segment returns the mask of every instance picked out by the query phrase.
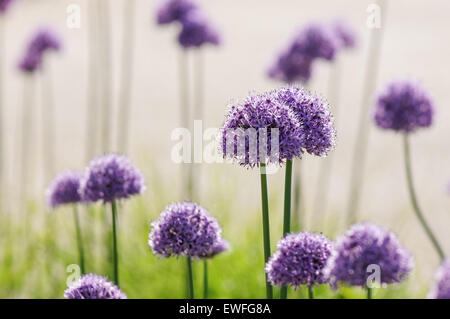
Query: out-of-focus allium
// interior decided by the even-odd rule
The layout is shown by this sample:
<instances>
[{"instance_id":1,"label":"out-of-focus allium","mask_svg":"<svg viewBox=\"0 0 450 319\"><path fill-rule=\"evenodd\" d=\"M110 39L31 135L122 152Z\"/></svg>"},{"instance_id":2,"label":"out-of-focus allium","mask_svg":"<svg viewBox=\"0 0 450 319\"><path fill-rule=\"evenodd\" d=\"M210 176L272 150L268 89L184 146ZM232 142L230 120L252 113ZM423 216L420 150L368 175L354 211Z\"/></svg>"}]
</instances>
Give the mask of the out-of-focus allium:
<instances>
[{"instance_id":1,"label":"out-of-focus allium","mask_svg":"<svg viewBox=\"0 0 450 319\"><path fill-rule=\"evenodd\" d=\"M343 48L355 48L357 44L357 38L356 34L352 28L345 21L341 20L336 20L332 22L330 26L332 31L335 35L337 38L339 46Z\"/></svg>"},{"instance_id":2,"label":"out-of-focus allium","mask_svg":"<svg viewBox=\"0 0 450 319\"><path fill-rule=\"evenodd\" d=\"M164 24L168 24L174 22L179 22L191 11L197 9L197 4L190 0L168 0L163 2L157 10L157 23L161 25Z\"/></svg>"},{"instance_id":3,"label":"out-of-focus allium","mask_svg":"<svg viewBox=\"0 0 450 319\"><path fill-rule=\"evenodd\" d=\"M208 259L212 258L221 253L225 251L230 249L230 246L227 240L223 239L219 239L213 247L211 252L207 255L202 258L204 258Z\"/></svg>"},{"instance_id":4,"label":"out-of-focus allium","mask_svg":"<svg viewBox=\"0 0 450 319\"><path fill-rule=\"evenodd\" d=\"M178 256L205 258L212 256L227 247L225 246L217 246L222 244L226 245L222 240L221 233L222 231L216 219L210 216L206 209L192 202L180 202L168 205L157 220L151 223L152 228L149 234L149 245L155 254L163 257Z\"/></svg>"},{"instance_id":5,"label":"out-of-focus allium","mask_svg":"<svg viewBox=\"0 0 450 319\"><path fill-rule=\"evenodd\" d=\"M259 166L260 163L266 163L281 164L287 159L292 159L295 157L301 157L304 143L304 138L300 123L292 109L280 102L275 92L269 92L261 94L251 94L244 100L231 105L223 125L220 132L220 149L224 158L232 159L244 166L252 167Z\"/></svg>"},{"instance_id":6,"label":"out-of-focus allium","mask_svg":"<svg viewBox=\"0 0 450 319\"><path fill-rule=\"evenodd\" d=\"M127 299L127 297L117 286L110 282L104 277L94 274L87 274L72 282L64 292L64 297L68 299Z\"/></svg>"},{"instance_id":7,"label":"out-of-focus allium","mask_svg":"<svg viewBox=\"0 0 450 319\"><path fill-rule=\"evenodd\" d=\"M331 241L323 235L305 232L294 234L290 234L280 240L277 245L278 249L266 264L266 272L268 276L268 280L274 285L282 286L289 285L296 287L303 285L311 287L317 284L323 284L327 282L322 272L331 253L332 249Z\"/></svg>"},{"instance_id":8,"label":"out-of-focus allium","mask_svg":"<svg viewBox=\"0 0 450 319\"><path fill-rule=\"evenodd\" d=\"M143 177L137 168L136 169L125 156L114 154L108 154L92 160L89 166L86 170L81 186L82 197L84 201L93 202L101 200L105 203L120 199L128 198L141 193L145 190L145 186Z\"/></svg>"},{"instance_id":9,"label":"out-of-focus allium","mask_svg":"<svg viewBox=\"0 0 450 319\"><path fill-rule=\"evenodd\" d=\"M291 50L303 55L312 59L320 58L325 59L330 61L334 59L337 49L338 43L328 26L316 23L314 23L303 28L294 39Z\"/></svg>"},{"instance_id":10,"label":"out-of-focus allium","mask_svg":"<svg viewBox=\"0 0 450 319\"><path fill-rule=\"evenodd\" d=\"M18 66L20 70L26 73L32 73L36 70L41 66L41 56L36 54L25 54L19 62Z\"/></svg>"},{"instance_id":11,"label":"out-of-focus allium","mask_svg":"<svg viewBox=\"0 0 450 319\"><path fill-rule=\"evenodd\" d=\"M77 203L81 201L80 188L80 183L82 178L82 174L78 172L72 171L67 171L60 174L54 179L49 187L46 192L47 202L50 207L54 208L60 205Z\"/></svg>"},{"instance_id":12,"label":"out-of-focus allium","mask_svg":"<svg viewBox=\"0 0 450 319\"><path fill-rule=\"evenodd\" d=\"M407 81L397 81L389 84L379 95L376 102L374 118L377 126L383 129L390 129L395 131L408 133L413 132L419 128L428 127L432 125L434 112L434 104L428 93L423 90L418 84Z\"/></svg>"},{"instance_id":13,"label":"out-of-focus allium","mask_svg":"<svg viewBox=\"0 0 450 319\"><path fill-rule=\"evenodd\" d=\"M428 298L433 299L450 299L450 260L446 260L441 265L436 273L436 279L435 277L436 282L434 286L429 293Z\"/></svg>"},{"instance_id":14,"label":"out-of-focus allium","mask_svg":"<svg viewBox=\"0 0 450 319\"><path fill-rule=\"evenodd\" d=\"M2 14L6 13L10 6L13 2L15 0L0 0L0 14Z\"/></svg>"},{"instance_id":15,"label":"out-of-focus allium","mask_svg":"<svg viewBox=\"0 0 450 319\"><path fill-rule=\"evenodd\" d=\"M178 37L178 41L182 46L186 48L193 47L199 47L207 43L215 45L219 45L220 41L219 34L211 24L202 13L200 10L193 10L186 14L181 21L181 29L180 33Z\"/></svg>"},{"instance_id":16,"label":"out-of-focus allium","mask_svg":"<svg viewBox=\"0 0 450 319\"><path fill-rule=\"evenodd\" d=\"M336 141L336 131L334 125L334 120L330 110L329 105L324 99L317 95L311 93L305 89L299 86L287 86L275 91L281 103L286 105L294 111L300 123L304 138L303 147L308 153L318 156L325 156L334 148Z\"/></svg>"},{"instance_id":17,"label":"out-of-focus allium","mask_svg":"<svg viewBox=\"0 0 450 319\"><path fill-rule=\"evenodd\" d=\"M274 64L269 68L268 72L268 76L271 78L288 83L300 82L305 83L309 80L311 76L312 66L312 59L302 54L298 53L294 51L289 48L289 49L282 52L278 57Z\"/></svg>"},{"instance_id":18,"label":"out-of-focus allium","mask_svg":"<svg viewBox=\"0 0 450 319\"><path fill-rule=\"evenodd\" d=\"M372 274L374 270L368 267L374 265L380 269L380 280L379 284L388 284L402 282L412 269L413 265L412 258L410 254L399 242L397 238L392 232L371 223L361 223L353 226L342 236L337 239L334 250L323 272L333 285L335 285L340 282L354 286L366 287L368 276Z\"/></svg>"}]
</instances>

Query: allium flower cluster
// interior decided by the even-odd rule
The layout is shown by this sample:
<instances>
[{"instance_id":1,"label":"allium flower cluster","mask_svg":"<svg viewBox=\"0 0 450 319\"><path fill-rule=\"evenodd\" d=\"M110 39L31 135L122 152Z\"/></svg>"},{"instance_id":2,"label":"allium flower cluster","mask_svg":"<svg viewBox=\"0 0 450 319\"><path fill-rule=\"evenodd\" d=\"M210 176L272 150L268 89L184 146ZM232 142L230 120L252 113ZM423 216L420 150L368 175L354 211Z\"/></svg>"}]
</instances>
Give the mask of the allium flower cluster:
<instances>
[{"instance_id":1,"label":"allium flower cluster","mask_svg":"<svg viewBox=\"0 0 450 319\"><path fill-rule=\"evenodd\" d=\"M418 84L407 81L400 81L389 84L379 95L376 102L375 109L374 119L377 126L383 129L389 129L399 132L410 133L415 131L419 128L430 127L433 121L434 109L433 102L429 95Z\"/></svg>"},{"instance_id":2,"label":"allium flower cluster","mask_svg":"<svg viewBox=\"0 0 450 319\"><path fill-rule=\"evenodd\" d=\"M77 203L81 201L80 186L82 177L81 173L73 171L67 171L60 174L54 179L49 187L46 192L47 202L50 207L54 208L60 205Z\"/></svg>"},{"instance_id":3,"label":"allium flower cluster","mask_svg":"<svg viewBox=\"0 0 450 319\"><path fill-rule=\"evenodd\" d=\"M334 34L338 42L338 46L341 48L349 48L347 49L355 48L357 44L357 38L356 34L352 28L345 21L341 20L336 20L331 23L330 28L331 26L331 30Z\"/></svg>"},{"instance_id":4,"label":"allium flower cluster","mask_svg":"<svg viewBox=\"0 0 450 319\"><path fill-rule=\"evenodd\" d=\"M6 13L10 6L14 1L15 0L0 0L0 14L2 14Z\"/></svg>"},{"instance_id":5,"label":"allium flower cluster","mask_svg":"<svg viewBox=\"0 0 450 319\"><path fill-rule=\"evenodd\" d=\"M334 285L340 282L354 286L366 287L368 277L375 271L368 266L372 266L379 267L380 275L380 280L379 284L385 284L398 283L405 279L412 269L413 265L412 258L410 254L399 242L395 235L391 232L373 224L367 223L361 223L353 226L342 236L336 241L335 248L330 258L324 271L325 275L330 281Z\"/></svg>"},{"instance_id":6,"label":"allium flower cluster","mask_svg":"<svg viewBox=\"0 0 450 319\"><path fill-rule=\"evenodd\" d=\"M94 202L101 200L105 203L120 199L124 199L141 193L145 190L145 186L143 177L137 168L136 169L125 156L114 154L109 154L92 160L86 171L81 185L83 201Z\"/></svg>"},{"instance_id":7,"label":"allium flower cluster","mask_svg":"<svg viewBox=\"0 0 450 319\"><path fill-rule=\"evenodd\" d=\"M280 240L277 245L278 249L269 260L266 265L266 272L268 276L268 281L274 285L281 286L288 285L298 287L302 285L306 285L311 287L317 284L323 284L327 282L323 274L323 270L330 255L332 250L332 245L330 240L321 234L302 232L295 234L290 234Z\"/></svg>"},{"instance_id":8,"label":"allium flower cluster","mask_svg":"<svg viewBox=\"0 0 450 319\"><path fill-rule=\"evenodd\" d=\"M201 258L210 258L228 248L227 242L222 239L222 230L215 218L211 217L206 209L192 202L181 202L168 205L157 220L151 223L151 230L149 236L149 245L155 254L163 257L178 256Z\"/></svg>"},{"instance_id":9,"label":"allium flower cluster","mask_svg":"<svg viewBox=\"0 0 450 319\"><path fill-rule=\"evenodd\" d=\"M161 25L165 24L169 24L175 22L181 22L184 17L191 11L197 9L198 7L196 3L190 0L168 0L163 2L157 10L157 23Z\"/></svg>"},{"instance_id":10,"label":"allium flower cluster","mask_svg":"<svg viewBox=\"0 0 450 319\"><path fill-rule=\"evenodd\" d=\"M450 299L450 260L446 260L441 265L436 273L436 277L435 278L436 282L434 286L430 292L427 298L434 299Z\"/></svg>"},{"instance_id":11,"label":"allium flower cluster","mask_svg":"<svg viewBox=\"0 0 450 319\"><path fill-rule=\"evenodd\" d=\"M88 274L83 276L77 280L73 281L64 292L64 297L67 299L127 299L127 297L117 286L110 282L104 277L94 274Z\"/></svg>"},{"instance_id":12,"label":"allium flower cluster","mask_svg":"<svg viewBox=\"0 0 450 319\"><path fill-rule=\"evenodd\" d=\"M304 83L308 82L311 76L312 72L312 65L313 59L293 50L294 48L290 47L279 54L275 62L268 70L268 76L273 79L288 83L300 82Z\"/></svg>"}]
</instances>

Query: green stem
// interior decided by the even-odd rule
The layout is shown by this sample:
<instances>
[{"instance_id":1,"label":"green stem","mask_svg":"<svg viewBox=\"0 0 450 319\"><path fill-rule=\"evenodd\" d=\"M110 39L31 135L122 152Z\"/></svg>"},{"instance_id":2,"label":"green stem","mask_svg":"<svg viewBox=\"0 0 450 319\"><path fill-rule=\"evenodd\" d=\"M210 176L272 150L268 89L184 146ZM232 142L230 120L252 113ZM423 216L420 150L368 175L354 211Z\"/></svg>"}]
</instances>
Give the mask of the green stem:
<instances>
[{"instance_id":1,"label":"green stem","mask_svg":"<svg viewBox=\"0 0 450 319\"><path fill-rule=\"evenodd\" d=\"M85 268L84 253L82 237L82 233L80 223L78 209L78 207L75 203L73 212L75 225L76 231L76 235L77 243L79 254L79 261L82 275L83 274L85 274Z\"/></svg>"},{"instance_id":2,"label":"green stem","mask_svg":"<svg viewBox=\"0 0 450 319\"><path fill-rule=\"evenodd\" d=\"M117 224L116 226L117 218L117 209L116 202L112 201L111 205L112 211L112 220L113 240L113 253L114 273L114 282L118 287L119 285L119 279L118 258L117 237Z\"/></svg>"},{"instance_id":3,"label":"green stem","mask_svg":"<svg viewBox=\"0 0 450 319\"><path fill-rule=\"evenodd\" d=\"M297 231L301 230L302 226L302 218L301 213L302 215L302 202L301 198L302 196L301 191L302 193L301 176L301 167L299 164L298 166L294 173L294 191L293 214L293 224L292 226L293 230Z\"/></svg>"},{"instance_id":4,"label":"green stem","mask_svg":"<svg viewBox=\"0 0 450 319\"><path fill-rule=\"evenodd\" d=\"M434 235L431 229L428 225L419 206L414 186L411 166L410 153L409 139L408 134L404 134L404 154L406 174L407 176L408 188L410 197L414 211L419 220L427 235L431 241L439 256L442 262L445 258L445 255L437 239Z\"/></svg>"},{"instance_id":5,"label":"green stem","mask_svg":"<svg viewBox=\"0 0 450 319\"><path fill-rule=\"evenodd\" d=\"M284 200L284 212L283 233L283 237L290 232L291 216L291 196L292 174L292 160L287 160L286 163L285 179ZM282 286L280 292L280 299L287 299L288 286Z\"/></svg>"},{"instance_id":6,"label":"green stem","mask_svg":"<svg viewBox=\"0 0 450 319\"><path fill-rule=\"evenodd\" d=\"M208 299L208 260L205 259L203 263L204 265L204 282L203 297L204 299Z\"/></svg>"},{"instance_id":7,"label":"green stem","mask_svg":"<svg viewBox=\"0 0 450 319\"><path fill-rule=\"evenodd\" d=\"M194 290L193 279L192 262L192 258L190 257L186 257L187 263L187 275L188 291L187 298L190 299L194 299Z\"/></svg>"},{"instance_id":8,"label":"green stem","mask_svg":"<svg viewBox=\"0 0 450 319\"><path fill-rule=\"evenodd\" d=\"M308 288L308 298L310 299L314 299L314 295L313 288L314 287L310 286Z\"/></svg>"},{"instance_id":9,"label":"green stem","mask_svg":"<svg viewBox=\"0 0 450 319\"><path fill-rule=\"evenodd\" d=\"M372 299L373 291L372 293L372 288L367 287L367 299Z\"/></svg>"},{"instance_id":10,"label":"green stem","mask_svg":"<svg viewBox=\"0 0 450 319\"><path fill-rule=\"evenodd\" d=\"M270 245L270 235L269 216L268 199L267 180L266 171L266 167L265 163L261 163L260 166L261 191L262 211L263 234L264 250L264 259L266 264L271 254ZM265 274L266 284L266 293L267 299L273 299L273 290L270 284L267 279L267 274Z\"/></svg>"}]
</instances>

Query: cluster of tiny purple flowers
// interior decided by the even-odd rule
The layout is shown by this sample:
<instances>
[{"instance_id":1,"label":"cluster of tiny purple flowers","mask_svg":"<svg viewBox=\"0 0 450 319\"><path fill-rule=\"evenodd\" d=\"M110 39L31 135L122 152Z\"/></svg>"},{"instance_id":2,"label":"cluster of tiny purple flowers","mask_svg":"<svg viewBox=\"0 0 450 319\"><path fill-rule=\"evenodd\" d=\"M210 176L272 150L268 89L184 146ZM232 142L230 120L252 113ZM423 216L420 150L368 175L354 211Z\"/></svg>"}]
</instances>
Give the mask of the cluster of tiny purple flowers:
<instances>
[{"instance_id":1,"label":"cluster of tiny purple flowers","mask_svg":"<svg viewBox=\"0 0 450 319\"><path fill-rule=\"evenodd\" d=\"M54 179L49 187L46 192L47 198L47 202L50 207L54 208L60 205L79 203L81 200L80 186L82 177L82 173L74 171L67 171L62 173L61 173Z\"/></svg>"},{"instance_id":2,"label":"cluster of tiny purple flowers","mask_svg":"<svg viewBox=\"0 0 450 319\"><path fill-rule=\"evenodd\" d=\"M67 299L127 299L127 296L115 285L109 281L104 277L94 274L87 274L72 282L67 288L64 293L64 297Z\"/></svg>"},{"instance_id":3,"label":"cluster of tiny purple flowers","mask_svg":"<svg viewBox=\"0 0 450 319\"><path fill-rule=\"evenodd\" d=\"M436 273L435 280L436 281L434 286L429 293L428 298L433 299L450 299L450 260L445 260L441 265Z\"/></svg>"}]
</instances>

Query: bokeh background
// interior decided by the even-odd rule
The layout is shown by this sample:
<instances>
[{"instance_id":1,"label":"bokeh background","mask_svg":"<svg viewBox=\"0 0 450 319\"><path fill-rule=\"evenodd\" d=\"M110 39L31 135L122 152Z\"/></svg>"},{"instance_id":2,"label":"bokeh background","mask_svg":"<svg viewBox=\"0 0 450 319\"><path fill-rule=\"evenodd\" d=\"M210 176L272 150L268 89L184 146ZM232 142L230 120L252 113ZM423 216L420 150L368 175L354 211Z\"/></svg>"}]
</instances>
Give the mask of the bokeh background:
<instances>
[{"instance_id":1,"label":"bokeh background","mask_svg":"<svg viewBox=\"0 0 450 319\"><path fill-rule=\"evenodd\" d=\"M18 0L4 19L6 46L3 51L4 93L4 133L5 151L1 155L4 167L3 208L0 217L1 241L0 298L61 298L66 284L66 266L77 261L71 212L63 209L49 213L45 207L44 192L47 183L41 171L43 163L40 111L43 106L38 92L36 98L32 160L33 170L31 198L18 197L18 168L19 122L24 78L16 66L30 36L38 27L47 26L58 32L63 42L63 50L51 57L50 73L53 83L57 129L54 141L57 153L55 172L69 168L82 170L88 163L86 156L86 120L92 110L88 106L88 0ZM281 85L267 78L266 71L280 49L284 47L298 28L310 22L343 18L358 32L358 48L339 55L341 70L337 146L331 157L326 159L307 157L303 158L304 211L305 229L321 231L332 237L344 231L343 220L346 212L355 136L360 112L370 32L366 25L368 0L268 1L246 0L237 1L197 0L222 34L223 45L205 49L205 96L204 127L221 127L228 101L245 97L250 90L268 90ZM147 244L149 225L169 202L183 199L180 177L182 166L171 161L171 131L180 125L179 111L176 27L158 27L154 19L158 1L136 0L134 27L135 33L132 86L130 103L131 121L129 157L145 174L148 189L143 196L123 204L120 215L120 232L122 288L130 297L151 298L184 298L183 262L175 260L161 260L153 256ZM445 0L388 0L386 14L381 17L384 34L377 87L393 79L417 79L433 96L437 109L433 128L416 133L412 139L412 161L418 195L427 218L443 244L445 251L450 252L450 199L447 188L450 177L450 110L447 106L450 100L450 41L449 2ZM260 200L258 172L228 164L202 164L196 182L200 189L198 199L223 225L225 238L229 239L233 250L215 258L211 267L211 297L264 297L262 265L262 235L260 231ZM400 135L379 130L367 119L371 131L359 213L360 219L374 222L394 230L415 258L415 271L404 285L378 290L374 296L420 298L426 297L439 261L413 213L407 192ZM84 211L83 222L87 230L88 270L106 275L111 273L107 263L108 245L104 239L110 217L98 208L94 213ZM117 109L124 10L127 0L108 0L110 4L112 107L112 118L117 120ZM269 177L270 207L273 247L281 235L283 170ZM318 216L312 215L319 171L327 160L334 161L327 209ZM310 88L327 97L331 65L321 61L315 66ZM81 8L81 29L69 29L66 24L67 6L77 3ZM345 288L335 291L321 287L322 297L362 297L363 291ZM33 232L23 233L24 218L33 225ZM26 202L25 214L18 202ZM304 291L292 293L301 298Z\"/></svg>"}]
</instances>

